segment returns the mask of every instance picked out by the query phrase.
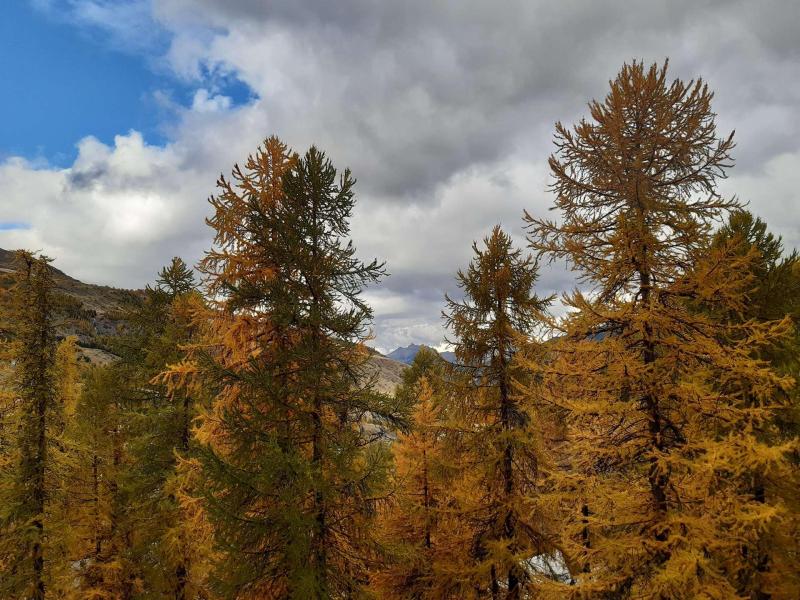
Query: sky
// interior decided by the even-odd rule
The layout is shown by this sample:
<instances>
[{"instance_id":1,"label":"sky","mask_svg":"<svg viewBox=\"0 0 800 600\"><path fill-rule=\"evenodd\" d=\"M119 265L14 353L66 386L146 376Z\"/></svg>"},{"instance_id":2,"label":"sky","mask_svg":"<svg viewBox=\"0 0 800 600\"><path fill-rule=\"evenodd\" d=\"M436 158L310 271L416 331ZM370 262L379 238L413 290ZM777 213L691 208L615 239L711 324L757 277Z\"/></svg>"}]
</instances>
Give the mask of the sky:
<instances>
[{"instance_id":1,"label":"sky","mask_svg":"<svg viewBox=\"0 0 800 600\"><path fill-rule=\"evenodd\" d=\"M351 234L361 257L385 259L390 276L364 294L375 310L375 346L385 351L414 342L440 346L444 335L441 316L444 292L459 296L453 275L470 261L472 240L481 240L498 222L524 247L522 211L544 216L552 204L547 166L556 121L571 124L586 115L588 100L602 97L624 61L670 62L670 75L686 80L701 76L716 93L714 104L720 136L736 129L735 166L721 186L723 193L737 196L792 248L800 244L800 3L795 0L546 1L330 0L8 0L0 27L0 247L42 250L64 271L87 282L134 288L152 281L159 268L177 255L194 264L211 245L212 232L204 222L217 177L248 157L265 137L275 133L300 153L317 143L340 169L349 166L358 180ZM575 279L561 264L543 269L538 291L543 295L572 288Z\"/></svg>"}]
</instances>

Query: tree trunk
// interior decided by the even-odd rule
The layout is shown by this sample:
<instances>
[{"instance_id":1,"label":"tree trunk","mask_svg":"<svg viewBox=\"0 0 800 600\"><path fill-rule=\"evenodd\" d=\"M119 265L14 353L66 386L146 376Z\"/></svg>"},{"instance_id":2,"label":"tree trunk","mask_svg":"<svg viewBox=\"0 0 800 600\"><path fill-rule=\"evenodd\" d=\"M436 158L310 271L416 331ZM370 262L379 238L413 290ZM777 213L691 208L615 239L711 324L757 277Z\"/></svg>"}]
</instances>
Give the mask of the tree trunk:
<instances>
[{"instance_id":1,"label":"tree trunk","mask_svg":"<svg viewBox=\"0 0 800 600\"><path fill-rule=\"evenodd\" d=\"M431 548L431 537L430 514L430 497L428 475L428 466L426 452L427 451L423 450L423 503L425 510L425 533L424 540L425 546L429 551Z\"/></svg>"},{"instance_id":2,"label":"tree trunk","mask_svg":"<svg viewBox=\"0 0 800 600\"><path fill-rule=\"evenodd\" d=\"M654 509L658 520L663 522L666 517L668 507L666 491L669 481L668 474L661 472L658 465L658 457L651 457L648 479ZM661 453L664 449L663 429L658 399L648 392L642 400L648 417L648 426L651 448ZM645 365L654 364L656 357L655 344L652 338L652 326L646 322L644 326L644 340L643 361ZM651 289L651 281L649 272L643 268L639 271L640 279L640 295L642 303L646 310L649 304ZM661 564L667 560L669 554L660 549L654 556L656 564ZM663 542L667 540L668 535L666 531L658 531L655 536L656 541Z\"/></svg>"},{"instance_id":3,"label":"tree trunk","mask_svg":"<svg viewBox=\"0 0 800 600\"><path fill-rule=\"evenodd\" d=\"M175 596L175 600L187 600L186 597L187 571L183 563L179 563L175 571L176 581Z\"/></svg>"},{"instance_id":4,"label":"tree trunk","mask_svg":"<svg viewBox=\"0 0 800 600\"><path fill-rule=\"evenodd\" d=\"M186 593L186 589L188 581L188 562L185 552L181 551L182 557L175 568L175 578L176 582L175 593L175 600L187 600ZM189 450L190 426L190 399L187 393L183 398L183 405L182 424L180 440L180 447L185 457ZM182 542L185 544L184 534L181 534ZM174 495L170 498L175 501Z\"/></svg>"},{"instance_id":5,"label":"tree trunk","mask_svg":"<svg viewBox=\"0 0 800 600\"><path fill-rule=\"evenodd\" d=\"M512 417L513 408L508 383L509 374L506 359L507 344L501 332L498 339L499 379L500 407L501 426L504 433L509 436L513 428ZM503 451L503 464L502 468L504 485L503 492L506 503L510 502L514 489L513 456L514 449L511 441L507 439ZM507 573L507 600L518 600L520 593L520 583L519 568L515 565L511 565ZM516 529L515 517L511 509L507 505L503 523L503 535L508 542L513 553L513 548ZM498 299L497 317L499 325L502 327L505 321L504 304L502 299Z\"/></svg>"},{"instance_id":6,"label":"tree trunk","mask_svg":"<svg viewBox=\"0 0 800 600\"><path fill-rule=\"evenodd\" d=\"M491 581L491 592L492 600L499 600L500 594L500 589L496 571L495 565L492 565L490 573Z\"/></svg>"},{"instance_id":7,"label":"tree trunk","mask_svg":"<svg viewBox=\"0 0 800 600\"><path fill-rule=\"evenodd\" d=\"M326 566L327 559L326 554L326 509L323 494L318 488L314 493L315 530L314 534L313 557L316 570L316 575L319 585L317 591L319 600L323 600L325 596ZM314 401L312 448L312 463L316 472L321 468L322 456L321 444L322 428L322 400L316 395Z\"/></svg>"},{"instance_id":8,"label":"tree trunk","mask_svg":"<svg viewBox=\"0 0 800 600\"><path fill-rule=\"evenodd\" d=\"M45 490L45 470L47 446L46 431L46 418L47 400L45 394L48 392L41 388L39 392L40 396L36 401L37 448L36 462L34 474L33 491L34 510L36 515L33 521L33 525L35 532L35 537L32 549L33 573L33 600L44 600L45 596L44 569L44 552L43 548L44 532Z\"/></svg>"},{"instance_id":9,"label":"tree trunk","mask_svg":"<svg viewBox=\"0 0 800 600\"><path fill-rule=\"evenodd\" d=\"M581 535L583 546L587 551L591 548L591 544L589 528L589 519L590 513L588 504L582 504L581 511L583 527ZM582 573L591 573L591 565L589 560L587 558L582 568Z\"/></svg>"}]
</instances>

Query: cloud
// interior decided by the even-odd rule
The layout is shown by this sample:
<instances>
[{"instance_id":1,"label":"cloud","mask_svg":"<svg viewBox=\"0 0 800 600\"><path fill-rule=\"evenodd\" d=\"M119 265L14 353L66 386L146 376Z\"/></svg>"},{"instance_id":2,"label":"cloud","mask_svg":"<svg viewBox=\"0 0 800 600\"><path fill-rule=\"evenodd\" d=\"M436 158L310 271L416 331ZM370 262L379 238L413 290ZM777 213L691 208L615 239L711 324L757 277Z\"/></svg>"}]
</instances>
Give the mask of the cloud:
<instances>
[{"instance_id":1,"label":"cloud","mask_svg":"<svg viewBox=\"0 0 800 600\"><path fill-rule=\"evenodd\" d=\"M31 0L31 4L38 10L52 19L65 22L79 28L88 34L101 37L105 43L116 50L140 54L150 54L163 50L169 39L169 33L153 19L151 0Z\"/></svg>"},{"instance_id":2,"label":"cloud","mask_svg":"<svg viewBox=\"0 0 800 600\"><path fill-rule=\"evenodd\" d=\"M28 223L29 227L3 232L0 245L6 248L22 247L40 249L56 259L56 265L67 272L87 281L133 287L137 287L150 280L158 265L163 264L173 255L190 252L196 257L205 240L197 225L206 213L204 185L190 175L192 169L178 150L147 145L138 132L116 136L113 146L108 146L91 137L79 141L77 159L69 169L36 168L23 159L12 159L0 164L0 188L11 201L0 204L0 220L5 222Z\"/></svg>"},{"instance_id":3,"label":"cloud","mask_svg":"<svg viewBox=\"0 0 800 600\"><path fill-rule=\"evenodd\" d=\"M779 154L770 158L757 169L745 174L736 176L724 182L720 189L728 196L736 196L767 223L771 231L783 237L784 245L787 249L800 248L800 220L797 216L800 206L800 148L796 151Z\"/></svg>"},{"instance_id":4,"label":"cloud","mask_svg":"<svg viewBox=\"0 0 800 600\"><path fill-rule=\"evenodd\" d=\"M208 90L204 88L200 88L196 92L192 101L191 110L199 113L220 112L228 110L232 106L232 101L230 97L218 94L214 95L210 94Z\"/></svg>"},{"instance_id":5,"label":"cloud","mask_svg":"<svg viewBox=\"0 0 800 600\"><path fill-rule=\"evenodd\" d=\"M720 134L737 129L737 164L723 190L740 195L793 245L800 242L800 216L796 165L800 154L800 120L795 118L800 96L799 4L789 1L678 1L667 3L516 1L499 6L479 1L411 0L402 4L365 1L152 0L131 3L131 26L111 11L112 0L69 0L76 22L101 29L124 43L145 25L166 36L157 64L196 87L189 107L170 105L169 144L151 147L135 132L124 133L108 146L90 138L80 142L78 160L68 169L41 168L16 158L0 165L0 219L30 223L31 230L4 232L0 244L50 248L60 267L88 280L142 286L174 253L195 261L212 238L202 219L217 176L245 158L267 134L276 133L300 152L314 142L325 149L338 167L350 166L358 179L353 234L361 256L385 259L391 276L367 294L375 306L377 345L385 349L415 341L436 345L441 339L442 293L456 293L453 276L470 258L470 244L499 222L523 245L522 208L543 215L550 204L546 158L552 150L553 122L571 123L585 114L588 99L601 97L624 60L662 61L669 55L672 75L686 79L702 75L714 90ZM557 265L543 272L542 294L572 286L572 276ZM227 78L238 78L253 91L249 102L237 106L217 83Z\"/></svg>"}]
</instances>

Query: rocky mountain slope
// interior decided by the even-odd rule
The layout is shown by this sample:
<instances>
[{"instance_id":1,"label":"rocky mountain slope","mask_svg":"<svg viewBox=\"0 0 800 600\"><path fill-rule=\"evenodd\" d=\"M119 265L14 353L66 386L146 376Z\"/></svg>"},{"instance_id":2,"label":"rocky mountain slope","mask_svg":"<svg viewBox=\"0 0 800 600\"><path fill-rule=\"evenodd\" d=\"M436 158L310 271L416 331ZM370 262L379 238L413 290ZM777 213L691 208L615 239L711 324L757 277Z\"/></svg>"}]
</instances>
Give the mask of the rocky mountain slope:
<instances>
[{"instance_id":1,"label":"rocky mountain slope","mask_svg":"<svg viewBox=\"0 0 800 600\"><path fill-rule=\"evenodd\" d=\"M452 352L439 352L429 346L415 344L411 344L405 347L400 347L385 355L389 358L406 364L411 364L419 351L424 347L426 347L437 352L441 357L449 362L455 362L455 354Z\"/></svg>"},{"instance_id":2,"label":"rocky mountain slope","mask_svg":"<svg viewBox=\"0 0 800 600\"><path fill-rule=\"evenodd\" d=\"M376 352L370 357L369 368L372 373L377 375L376 380L375 387L378 391L389 394L393 393L402 380L402 373L408 366L407 364L391 359Z\"/></svg>"},{"instance_id":3,"label":"rocky mountain slope","mask_svg":"<svg viewBox=\"0 0 800 600\"><path fill-rule=\"evenodd\" d=\"M59 292L56 325L59 337L73 335L77 338L82 361L104 364L115 358L102 348L102 337L116 334L122 322L121 312L125 305L135 300L142 292L138 290L127 290L85 283L71 277L55 267L51 267L56 290ZM12 275L15 265L15 252L0 249L0 287L7 288L11 286L13 281Z\"/></svg>"},{"instance_id":4,"label":"rocky mountain slope","mask_svg":"<svg viewBox=\"0 0 800 600\"><path fill-rule=\"evenodd\" d=\"M128 304L135 301L143 292L139 290L127 290L81 282L53 267L53 277L56 289L62 294L62 300L57 324L59 336L75 335L78 340L82 360L96 364L103 364L115 360L114 356L103 349L102 337L117 334L119 327L123 325L122 310ZM376 386L379 391L392 394L400 382L402 371L407 368L406 364L374 352L370 360L370 371L376 375ZM14 252L0 249L0 287L8 288L11 284L14 265Z\"/></svg>"}]
</instances>

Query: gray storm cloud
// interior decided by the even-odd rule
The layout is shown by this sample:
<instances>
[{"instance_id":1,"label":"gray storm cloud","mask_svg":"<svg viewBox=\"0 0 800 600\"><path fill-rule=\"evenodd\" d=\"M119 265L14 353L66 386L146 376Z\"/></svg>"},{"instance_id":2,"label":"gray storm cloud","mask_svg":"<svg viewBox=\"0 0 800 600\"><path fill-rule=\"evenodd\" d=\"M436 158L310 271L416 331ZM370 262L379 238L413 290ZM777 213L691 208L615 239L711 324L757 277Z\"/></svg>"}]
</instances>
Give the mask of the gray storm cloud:
<instances>
[{"instance_id":1,"label":"gray storm cloud","mask_svg":"<svg viewBox=\"0 0 800 600\"><path fill-rule=\"evenodd\" d=\"M800 5L794 1L740 2L433 2L202 0L152 0L126 12L129 25L106 10L108 0L71 0L46 3L50 10L73 11L75 26L100 28L123 45L129 32L156 27L168 42L164 51L146 58L197 86L194 106L177 109L166 147L152 147L134 133L123 132L111 148L91 140L82 142L78 161L68 170L35 167L15 158L0 166L0 220L31 222L31 230L3 232L4 243L44 248L58 257L57 265L86 280L140 287L175 253L195 261L212 238L203 220L216 177L246 156L267 134L276 133L300 151L313 142L325 149L339 167L350 166L358 179L359 204L353 223L353 236L363 256L386 259L391 276L367 294L376 309L376 345L385 349L410 342L441 343L442 294L453 291L453 273L469 260L470 244L499 222L523 244L522 209L542 214L550 204L546 164L555 120L571 123L585 114L587 100L600 97L624 60L662 61L669 56L672 75L686 79L702 76L715 91L720 134L737 129L737 163L723 189L741 197L793 246L800 241L798 180L800 76ZM256 100L234 108L214 86L219 75L236 76L253 90ZM545 271L540 285L545 293L572 285L569 273L554 267ZM68 235L60 229L62 223L78 223L81 235ZM133 43L130 52L145 52Z\"/></svg>"}]
</instances>

